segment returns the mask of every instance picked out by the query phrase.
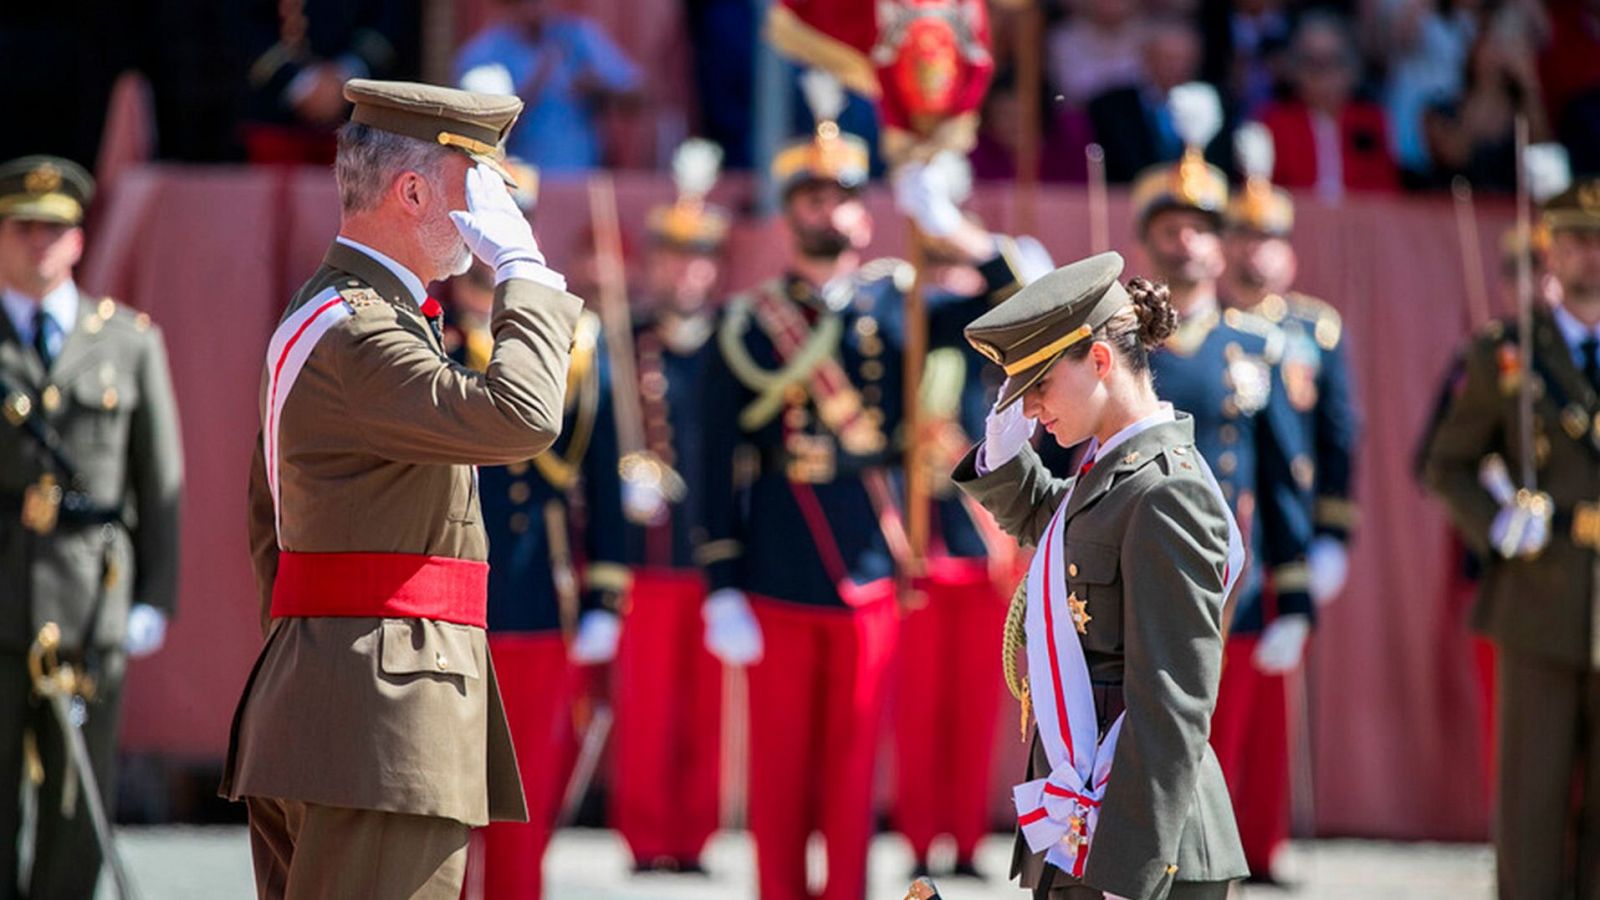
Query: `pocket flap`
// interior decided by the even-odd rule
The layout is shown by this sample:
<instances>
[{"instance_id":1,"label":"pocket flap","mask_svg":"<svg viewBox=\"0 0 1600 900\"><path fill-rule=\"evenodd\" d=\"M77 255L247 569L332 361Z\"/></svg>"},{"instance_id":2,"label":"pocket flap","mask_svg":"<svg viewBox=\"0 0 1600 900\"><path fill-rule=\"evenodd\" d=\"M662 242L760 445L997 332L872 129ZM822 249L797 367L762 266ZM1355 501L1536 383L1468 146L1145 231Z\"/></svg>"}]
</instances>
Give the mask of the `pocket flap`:
<instances>
[{"instance_id":1,"label":"pocket flap","mask_svg":"<svg viewBox=\"0 0 1600 900\"><path fill-rule=\"evenodd\" d=\"M395 620L383 622L382 629L380 668L385 675L409 675L427 673L443 675L457 675L472 679L480 678L472 631L465 626L422 620L408 621Z\"/></svg>"},{"instance_id":2,"label":"pocket flap","mask_svg":"<svg viewBox=\"0 0 1600 900\"><path fill-rule=\"evenodd\" d=\"M1092 584L1109 584L1118 578L1119 571L1120 549L1115 546L1083 541L1073 541L1064 549L1067 562L1068 581Z\"/></svg>"}]
</instances>

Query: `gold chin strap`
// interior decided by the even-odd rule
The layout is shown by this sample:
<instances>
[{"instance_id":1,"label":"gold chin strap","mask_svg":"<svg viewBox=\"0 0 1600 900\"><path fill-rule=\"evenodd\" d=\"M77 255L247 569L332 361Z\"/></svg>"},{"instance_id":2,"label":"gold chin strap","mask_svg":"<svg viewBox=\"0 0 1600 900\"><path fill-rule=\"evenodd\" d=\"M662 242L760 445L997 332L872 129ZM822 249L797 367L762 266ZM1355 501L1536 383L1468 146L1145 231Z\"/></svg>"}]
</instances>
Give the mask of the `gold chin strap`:
<instances>
[{"instance_id":1,"label":"gold chin strap","mask_svg":"<svg viewBox=\"0 0 1600 900\"><path fill-rule=\"evenodd\" d=\"M1093 332L1092 326L1085 324L1022 358L1007 364L1003 368L1007 376L1013 376L1051 358L1077 343L1089 337Z\"/></svg>"}]
</instances>

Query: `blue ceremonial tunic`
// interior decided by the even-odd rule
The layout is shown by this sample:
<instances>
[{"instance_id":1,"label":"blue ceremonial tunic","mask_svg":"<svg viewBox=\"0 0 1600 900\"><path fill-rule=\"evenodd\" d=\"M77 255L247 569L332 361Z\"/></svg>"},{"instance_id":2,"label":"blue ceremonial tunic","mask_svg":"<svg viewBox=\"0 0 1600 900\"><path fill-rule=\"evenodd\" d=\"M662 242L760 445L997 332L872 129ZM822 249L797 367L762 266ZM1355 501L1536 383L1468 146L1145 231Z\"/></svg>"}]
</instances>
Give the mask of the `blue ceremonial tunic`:
<instances>
[{"instance_id":1,"label":"blue ceremonial tunic","mask_svg":"<svg viewBox=\"0 0 1600 900\"><path fill-rule=\"evenodd\" d=\"M630 522L626 526L626 561L632 566L677 569L695 569L694 549L699 543L704 494L704 379L714 347L710 338L694 347L673 347L650 321L636 330L635 339L639 361L640 395L648 449L681 476L688 490L682 501L670 504L666 521L646 526Z\"/></svg>"}]
</instances>

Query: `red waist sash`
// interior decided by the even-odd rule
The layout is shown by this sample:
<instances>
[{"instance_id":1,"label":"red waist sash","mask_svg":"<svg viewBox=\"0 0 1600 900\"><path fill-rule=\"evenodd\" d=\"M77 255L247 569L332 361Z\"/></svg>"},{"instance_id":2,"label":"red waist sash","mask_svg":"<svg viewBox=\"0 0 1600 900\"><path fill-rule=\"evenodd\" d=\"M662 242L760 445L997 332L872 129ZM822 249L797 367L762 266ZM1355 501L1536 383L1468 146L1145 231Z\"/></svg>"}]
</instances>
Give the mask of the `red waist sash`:
<instances>
[{"instance_id":1,"label":"red waist sash","mask_svg":"<svg viewBox=\"0 0 1600 900\"><path fill-rule=\"evenodd\" d=\"M282 551L279 558L271 606L271 617L355 617L424 618L480 627L486 627L488 563L454 558L394 553L309 553Z\"/></svg>"}]
</instances>

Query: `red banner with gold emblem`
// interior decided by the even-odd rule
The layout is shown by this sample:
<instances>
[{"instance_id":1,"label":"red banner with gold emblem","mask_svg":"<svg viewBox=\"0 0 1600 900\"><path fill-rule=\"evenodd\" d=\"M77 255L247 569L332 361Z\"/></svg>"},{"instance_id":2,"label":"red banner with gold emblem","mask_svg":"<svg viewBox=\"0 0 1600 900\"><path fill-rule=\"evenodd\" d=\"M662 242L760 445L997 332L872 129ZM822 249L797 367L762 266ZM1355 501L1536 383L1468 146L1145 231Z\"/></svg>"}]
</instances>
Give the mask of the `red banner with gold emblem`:
<instances>
[{"instance_id":1,"label":"red banner with gold emblem","mask_svg":"<svg viewBox=\"0 0 1600 900\"><path fill-rule=\"evenodd\" d=\"M941 149L969 150L975 136L978 110L993 74L988 13L984 0L820 0L781 0L769 13L767 36L779 51L806 64L826 70L852 90L877 101L884 129L883 150L888 159L924 158Z\"/></svg>"}]
</instances>

